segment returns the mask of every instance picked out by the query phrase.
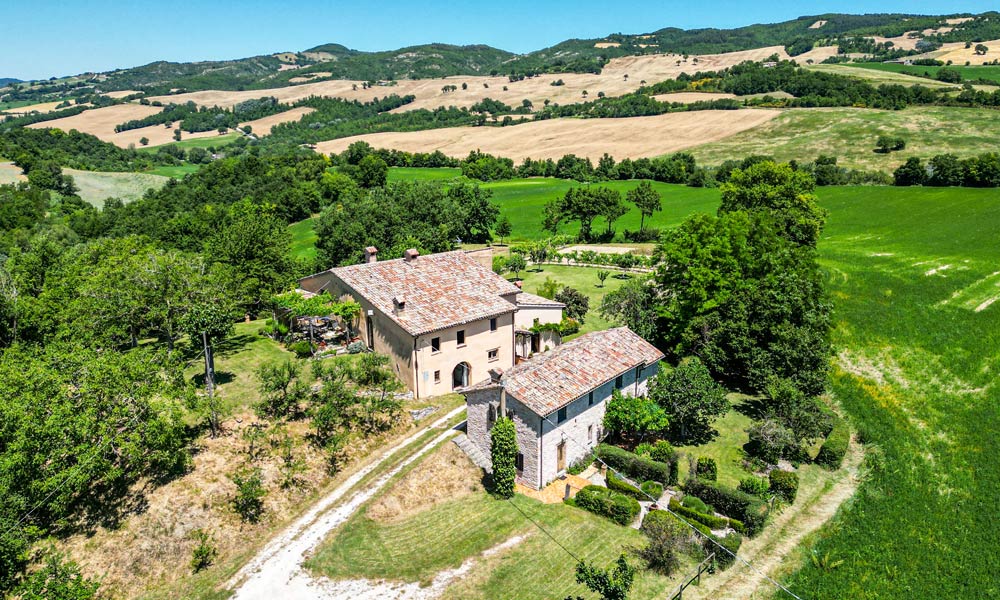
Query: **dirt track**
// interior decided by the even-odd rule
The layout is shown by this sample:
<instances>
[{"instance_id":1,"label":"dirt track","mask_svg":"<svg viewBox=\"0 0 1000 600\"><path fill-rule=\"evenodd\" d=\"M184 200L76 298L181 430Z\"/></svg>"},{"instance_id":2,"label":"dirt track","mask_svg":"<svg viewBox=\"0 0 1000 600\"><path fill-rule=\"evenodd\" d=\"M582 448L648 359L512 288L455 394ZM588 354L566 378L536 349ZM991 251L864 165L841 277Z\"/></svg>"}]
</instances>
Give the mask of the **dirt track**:
<instances>
[{"instance_id":1,"label":"dirt track","mask_svg":"<svg viewBox=\"0 0 1000 600\"><path fill-rule=\"evenodd\" d=\"M658 116L615 119L555 119L504 127L462 127L400 133L378 133L339 139L317 144L317 151L322 153L341 152L354 141L363 140L378 148L390 148L414 152L431 152L438 150L453 157L465 157L472 149L511 158L518 162L527 157L539 159L550 158L557 159L569 153L597 160L606 152L618 159L657 156L718 140L762 124L779 115L780 111L746 109L729 111L705 111L670 113Z\"/></svg>"}]
</instances>

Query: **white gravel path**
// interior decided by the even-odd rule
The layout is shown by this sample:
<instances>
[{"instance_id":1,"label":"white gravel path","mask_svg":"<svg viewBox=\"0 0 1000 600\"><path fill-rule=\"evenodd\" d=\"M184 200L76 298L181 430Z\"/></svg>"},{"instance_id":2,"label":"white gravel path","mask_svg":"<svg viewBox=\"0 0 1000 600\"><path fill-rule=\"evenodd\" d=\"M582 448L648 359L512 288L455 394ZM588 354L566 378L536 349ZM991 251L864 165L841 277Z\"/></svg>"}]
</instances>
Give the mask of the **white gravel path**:
<instances>
[{"instance_id":1,"label":"white gravel path","mask_svg":"<svg viewBox=\"0 0 1000 600\"><path fill-rule=\"evenodd\" d=\"M448 429L368 486L356 492L345 502L331 511L330 508L342 500L353 486L399 450L415 442L427 430L421 430L384 452L380 457L351 476L268 544L230 580L228 587L234 591L233 598L240 600L318 600L365 598L425 599L434 597L455 577L460 576L472 566L464 564L457 569L440 574L431 587L420 588L419 584L391 584L361 580L341 582L313 578L302 566L306 558L332 530L345 522L361 505L372 497L406 466L455 434L454 429ZM450 412L431 425L431 429L445 429L449 421L466 409L464 405Z\"/></svg>"}]
</instances>

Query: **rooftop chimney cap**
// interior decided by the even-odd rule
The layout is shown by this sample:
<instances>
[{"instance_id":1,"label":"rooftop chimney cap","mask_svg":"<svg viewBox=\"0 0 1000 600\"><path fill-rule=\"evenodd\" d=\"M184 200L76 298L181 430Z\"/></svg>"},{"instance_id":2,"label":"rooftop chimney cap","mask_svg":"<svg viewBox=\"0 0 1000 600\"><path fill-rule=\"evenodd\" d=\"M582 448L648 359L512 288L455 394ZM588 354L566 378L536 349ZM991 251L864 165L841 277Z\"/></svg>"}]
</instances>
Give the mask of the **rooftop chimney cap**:
<instances>
[{"instance_id":1,"label":"rooftop chimney cap","mask_svg":"<svg viewBox=\"0 0 1000 600\"><path fill-rule=\"evenodd\" d=\"M406 301L405 296L401 295L393 296L393 301L396 308L401 309L405 308Z\"/></svg>"},{"instance_id":2,"label":"rooftop chimney cap","mask_svg":"<svg viewBox=\"0 0 1000 600\"><path fill-rule=\"evenodd\" d=\"M418 258L420 254L418 250L414 248L409 248L404 253L404 258L408 261L412 261Z\"/></svg>"},{"instance_id":3,"label":"rooftop chimney cap","mask_svg":"<svg viewBox=\"0 0 1000 600\"><path fill-rule=\"evenodd\" d=\"M503 374L503 370L498 368L490 369L488 372L492 383L496 383L500 382Z\"/></svg>"},{"instance_id":4,"label":"rooftop chimney cap","mask_svg":"<svg viewBox=\"0 0 1000 600\"><path fill-rule=\"evenodd\" d=\"M523 286L523 282L519 280L520 281L515 281L514 284L517 288L521 289Z\"/></svg>"},{"instance_id":5,"label":"rooftop chimney cap","mask_svg":"<svg viewBox=\"0 0 1000 600\"><path fill-rule=\"evenodd\" d=\"M364 257L366 263L372 263L377 262L377 255L378 251L376 247L372 246L364 248Z\"/></svg>"},{"instance_id":6,"label":"rooftop chimney cap","mask_svg":"<svg viewBox=\"0 0 1000 600\"><path fill-rule=\"evenodd\" d=\"M365 248L365 252L372 254L376 254L379 250L374 246L369 246Z\"/></svg>"}]
</instances>

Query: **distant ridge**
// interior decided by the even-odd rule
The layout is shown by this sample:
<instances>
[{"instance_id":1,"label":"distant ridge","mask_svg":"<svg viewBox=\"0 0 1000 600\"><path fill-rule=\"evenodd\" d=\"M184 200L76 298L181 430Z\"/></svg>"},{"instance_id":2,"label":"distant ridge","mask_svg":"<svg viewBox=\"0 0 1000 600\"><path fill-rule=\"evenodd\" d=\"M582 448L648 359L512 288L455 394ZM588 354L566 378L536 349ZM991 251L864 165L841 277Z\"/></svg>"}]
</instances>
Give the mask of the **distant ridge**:
<instances>
[{"instance_id":1,"label":"distant ridge","mask_svg":"<svg viewBox=\"0 0 1000 600\"><path fill-rule=\"evenodd\" d=\"M0 87L6 86L15 83L21 83L22 81L18 79L14 78L0 78Z\"/></svg>"}]
</instances>

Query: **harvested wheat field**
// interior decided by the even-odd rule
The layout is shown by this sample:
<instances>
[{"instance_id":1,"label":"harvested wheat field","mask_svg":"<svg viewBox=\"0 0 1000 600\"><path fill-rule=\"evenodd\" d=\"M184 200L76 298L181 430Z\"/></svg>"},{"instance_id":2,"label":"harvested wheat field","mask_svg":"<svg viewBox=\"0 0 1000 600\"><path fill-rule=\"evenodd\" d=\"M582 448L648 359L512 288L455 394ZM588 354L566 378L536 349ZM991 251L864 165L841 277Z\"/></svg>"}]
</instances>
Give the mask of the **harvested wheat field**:
<instances>
[{"instance_id":1,"label":"harvested wheat field","mask_svg":"<svg viewBox=\"0 0 1000 600\"><path fill-rule=\"evenodd\" d=\"M10 162L0 162L0 185L12 184L27 181L20 168L14 165Z\"/></svg>"},{"instance_id":2,"label":"harvested wheat field","mask_svg":"<svg viewBox=\"0 0 1000 600\"><path fill-rule=\"evenodd\" d=\"M229 91L211 90L150 98L165 103L180 103L193 101L200 105L229 107L242 101L270 95L288 104L312 96L336 97L364 101L393 94L416 96L415 102L396 110L400 112L422 108L432 109L442 106L468 107L488 97L517 107L526 98L539 107L547 100L560 104L576 103L585 100L582 92L587 91L591 100L601 91L608 96L617 96L636 91L644 82L649 84L677 77L680 73L723 69L747 60L761 61L775 54L784 59L789 58L783 47L775 46L745 51L690 57L685 61L681 55L663 54L624 57L611 59L600 74L544 74L512 83L506 77L468 76L399 81L394 85L363 89L360 81L332 80L307 83L283 88L243 91ZM831 49L817 48L810 53L828 54ZM444 93L443 87L455 85L458 89ZM564 85L553 86L560 79ZM464 82L468 89L461 89Z\"/></svg>"},{"instance_id":3,"label":"harvested wheat field","mask_svg":"<svg viewBox=\"0 0 1000 600\"><path fill-rule=\"evenodd\" d=\"M298 121L305 115L312 113L315 109L308 107L299 107L277 114L252 121L241 123L240 127L251 126L253 134L260 135L268 135L274 126L282 123L289 122Z\"/></svg>"},{"instance_id":4,"label":"harvested wheat field","mask_svg":"<svg viewBox=\"0 0 1000 600\"><path fill-rule=\"evenodd\" d=\"M131 95L143 93L143 92L135 90L122 90L118 91L107 92L102 95L115 99L124 98Z\"/></svg>"},{"instance_id":5,"label":"harvested wheat field","mask_svg":"<svg viewBox=\"0 0 1000 600\"><path fill-rule=\"evenodd\" d=\"M25 114L34 112L41 113L47 113L55 111L57 106L63 103L63 101L55 101L51 102L41 103L3 110L0 110L0 114L10 113L15 114Z\"/></svg>"},{"instance_id":6,"label":"harvested wheat field","mask_svg":"<svg viewBox=\"0 0 1000 600\"><path fill-rule=\"evenodd\" d=\"M977 55L975 52L975 47L979 43L975 43L969 48L965 48L965 42L960 42L943 44L939 50L927 54L926 56L934 58L945 62L950 61L956 65L965 65L966 61L973 65L981 65L985 62L989 62L995 59L1000 59L1000 39L980 42L988 48L986 55Z\"/></svg>"},{"instance_id":7,"label":"harvested wheat field","mask_svg":"<svg viewBox=\"0 0 1000 600\"><path fill-rule=\"evenodd\" d=\"M682 103L687 104L705 101L710 101L720 99L729 99L736 98L735 94L725 93L693 92L672 92L674 93L662 94L653 96L653 98L661 102L672 103Z\"/></svg>"},{"instance_id":8,"label":"harvested wheat field","mask_svg":"<svg viewBox=\"0 0 1000 600\"><path fill-rule=\"evenodd\" d=\"M606 152L618 159L659 156L701 144L719 140L762 124L782 113L775 110L746 109L741 110L670 113L658 116L615 119L553 119L506 127L458 127L415 132L367 134L318 143L315 148L322 153L341 152L355 141L364 140L378 148L390 148L412 152L431 152L438 150L453 157L465 157L472 149L508 157L518 162L528 157L536 159L557 158L569 153L597 160Z\"/></svg>"}]
</instances>

